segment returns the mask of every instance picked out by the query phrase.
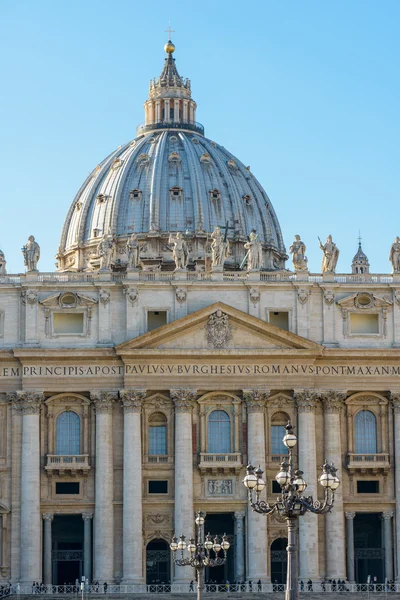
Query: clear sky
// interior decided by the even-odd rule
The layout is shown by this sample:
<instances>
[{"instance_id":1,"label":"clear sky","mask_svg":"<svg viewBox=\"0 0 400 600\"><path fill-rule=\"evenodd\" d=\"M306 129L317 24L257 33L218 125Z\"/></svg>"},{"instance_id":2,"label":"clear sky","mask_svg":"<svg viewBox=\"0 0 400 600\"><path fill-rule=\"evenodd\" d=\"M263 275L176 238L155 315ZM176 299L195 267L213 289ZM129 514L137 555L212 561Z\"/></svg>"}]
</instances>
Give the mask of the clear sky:
<instances>
[{"instance_id":1,"label":"clear sky","mask_svg":"<svg viewBox=\"0 0 400 600\"><path fill-rule=\"evenodd\" d=\"M191 79L193 96L198 105L197 119L205 125L207 136L226 147L250 168L265 188L278 215L287 248L297 232L306 243L310 270L318 273L322 261L317 236L324 240L329 232L340 249L338 272L349 272L359 230L373 272L390 272L388 253L394 237L400 234L399 210L400 4L399 0L252 0L153 1L121 0L0 0L0 171L1 193L0 248L5 252L9 274L24 271L21 247L32 232L41 246L40 271L52 271L65 214L84 178L111 151L135 136L135 126L143 120L143 101L147 98L148 80L161 72L169 19L174 30L175 56L180 74Z\"/></svg>"}]
</instances>

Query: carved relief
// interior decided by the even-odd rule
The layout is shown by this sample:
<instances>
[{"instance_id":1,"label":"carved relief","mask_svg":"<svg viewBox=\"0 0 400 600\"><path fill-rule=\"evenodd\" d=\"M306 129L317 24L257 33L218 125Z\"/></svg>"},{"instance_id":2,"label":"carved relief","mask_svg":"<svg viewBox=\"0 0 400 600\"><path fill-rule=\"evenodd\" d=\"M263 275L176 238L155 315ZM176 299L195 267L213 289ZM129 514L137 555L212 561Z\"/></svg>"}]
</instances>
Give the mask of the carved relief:
<instances>
[{"instance_id":1,"label":"carved relief","mask_svg":"<svg viewBox=\"0 0 400 600\"><path fill-rule=\"evenodd\" d=\"M38 295L36 291L37 290L27 289L28 290L23 290L21 293L21 298L22 302L24 305L28 305L28 304L32 307L35 305L38 299Z\"/></svg>"},{"instance_id":2,"label":"carved relief","mask_svg":"<svg viewBox=\"0 0 400 600\"><path fill-rule=\"evenodd\" d=\"M139 295L139 290L135 288L125 288L124 291L128 300L132 306L137 302Z\"/></svg>"},{"instance_id":3,"label":"carved relief","mask_svg":"<svg viewBox=\"0 0 400 600\"><path fill-rule=\"evenodd\" d=\"M225 348L232 338L232 331L228 316L220 310L217 310L216 312L209 316L205 329L207 341L210 348Z\"/></svg>"},{"instance_id":4,"label":"carved relief","mask_svg":"<svg viewBox=\"0 0 400 600\"><path fill-rule=\"evenodd\" d=\"M170 522L170 516L166 514L155 513L157 514L151 514L147 515L146 521L151 523L158 524L166 523L166 524Z\"/></svg>"},{"instance_id":5,"label":"carved relief","mask_svg":"<svg viewBox=\"0 0 400 600\"><path fill-rule=\"evenodd\" d=\"M100 301L103 305L105 307L108 303L110 301L110 297L111 295L110 291L105 289L101 289L99 292L99 297Z\"/></svg>"},{"instance_id":6,"label":"carved relief","mask_svg":"<svg viewBox=\"0 0 400 600\"><path fill-rule=\"evenodd\" d=\"M180 303L182 303L186 301L187 297L187 290L186 290L182 288L179 288L175 290L175 294L176 300Z\"/></svg>"},{"instance_id":7,"label":"carved relief","mask_svg":"<svg viewBox=\"0 0 400 600\"><path fill-rule=\"evenodd\" d=\"M324 299L325 303L329 306L327 307L330 308L334 302L335 298L335 294L333 290L325 290L324 293Z\"/></svg>"},{"instance_id":8,"label":"carved relief","mask_svg":"<svg viewBox=\"0 0 400 600\"><path fill-rule=\"evenodd\" d=\"M231 479L226 479L224 480L208 480L207 485L207 491L209 495L233 495L233 483Z\"/></svg>"},{"instance_id":9,"label":"carved relief","mask_svg":"<svg viewBox=\"0 0 400 600\"><path fill-rule=\"evenodd\" d=\"M309 290L302 288L300 289L299 289L297 294L298 298L299 301L301 305L305 305L309 297L311 292Z\"/></svg>"}]
</instances>

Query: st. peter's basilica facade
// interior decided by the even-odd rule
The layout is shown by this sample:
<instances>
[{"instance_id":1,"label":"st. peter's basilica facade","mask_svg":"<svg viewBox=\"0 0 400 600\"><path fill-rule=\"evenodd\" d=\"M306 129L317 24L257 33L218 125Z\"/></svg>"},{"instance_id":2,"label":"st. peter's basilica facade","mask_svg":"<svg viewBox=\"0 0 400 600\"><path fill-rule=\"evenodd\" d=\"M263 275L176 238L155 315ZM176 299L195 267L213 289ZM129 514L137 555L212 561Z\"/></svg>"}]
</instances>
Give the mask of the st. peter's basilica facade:
<instances>
[{"instance_id":1,"label":"st. peter's basilica facade","mask_svg":"<svg viewBox=\"0 0 400 600\"><path fill-rule=\"evenodd\" d=\"M279 516L266 519L249 511L243 479L247 462L265 467L266 497L272 501L279 492L274 478L286 450L281 441L288 418L295 426L299 441L297 459L314 497L322 497L316 481L325 456L336 464L341 482L333 512L323 517L303 516L299 530L300 578L365 581L368 574L382 581L400 576L400 437L400 331L400 242L396 239L390 253L391 275L372 274L360 244L349 274L335 273L339 250L330 236L321 245L322 273L309 274L304 243L298 235L289 249L294 267L290 269L280 226L270 200L250 170L223 147L204 136L204 127L198 123L189 81L178 74L170 41L161 76L151 81L143 125L138 127L136 139L118 148L92 171L70 206L62 231L56 273L39 272L40 246L32 235L23 248L26 274L7 275L5 255L0 254L0 570L3 581L62 583L85 577L107 583L189 582L193 572L173 566L168 545L173 534L193 532L195 510L206 510L206 532L227 534L231 542L228 563L208 576L220 580L284 581L286 524Z\"/></svg>"}]
</instances>

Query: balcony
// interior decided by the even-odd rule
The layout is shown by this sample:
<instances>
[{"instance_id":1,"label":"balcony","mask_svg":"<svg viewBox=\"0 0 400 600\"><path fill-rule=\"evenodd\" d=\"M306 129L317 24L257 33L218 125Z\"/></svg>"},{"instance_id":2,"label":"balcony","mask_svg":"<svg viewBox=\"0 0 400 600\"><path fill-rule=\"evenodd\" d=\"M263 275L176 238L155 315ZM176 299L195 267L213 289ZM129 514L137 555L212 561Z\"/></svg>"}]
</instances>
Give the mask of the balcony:
<instances>
[{"instance_id":1,"label":"balcony","mask_svg":"<svg viewBox=\"0 0 400 600\"><path fill-rule=\"evenodd\" d=\"M279 468L281 464L284 460L287 461L289 457L288 453L284 454L268 454L267 457L267 468L279 470Z\"/></svg>"},{"instance_id":2,"label":"balcony","mask_svg":"<svg viewBox=\"0 0 400 600\"><path fill-rule=\"evenodd\" d=\"M160 122L149 124L145 124L143 123L137 126L136 131L136 136L142 135L151 131L161 129L171 129L190 130L200 134L204 136L204 127L201 123L197 122L174 122L170 121L168 122Z\"/></svg>"},{"instance_id":3,"label":"balcony","mask_svg":"<svg viewBox=\"0 0 400 600\"><path fill-rule=\"evenodd\" d=\"M44 469L50 474L54 473L61 476L66 475L80 475L86 473L90 470L89 459L89 455L85 454L86 455L47 455L47 463Z\"/></svg>"},{"instance_id":4,"label":"balcony","mask_svg":"<svg viewBox=\"0 0 400 600\"><path fill-rule=\"evenodd\" d=\"M199 466L200 471L213 474L225 472L232 472L238 473L243 466L241 453L213 454L215 453L200 453Z\"/></svg>"},{"instance_id":5,"label":"balcony","mask_svg":"<svg viewBox=\"0 0 400 600\"><path fill-rule=\"evenodd\" d=\"M169 467L172 463L173 465L173 458L172 456L164 455L144 455L143 458L143 463L146 465L156 465L159 467Z\"/></svg>"},{"instance_id":6,"label":"balcony","mask_svg":"<svg viewBox=\"0 0 400 600\"><path fill-rule=\"evenodd\" d=\"M347 456L346 466L350 472L371 473L373 474L381 472L386 473L390 468L389 454L384 453L374 454L362 454L348 453Z\"/></svg>"}]
</instances>

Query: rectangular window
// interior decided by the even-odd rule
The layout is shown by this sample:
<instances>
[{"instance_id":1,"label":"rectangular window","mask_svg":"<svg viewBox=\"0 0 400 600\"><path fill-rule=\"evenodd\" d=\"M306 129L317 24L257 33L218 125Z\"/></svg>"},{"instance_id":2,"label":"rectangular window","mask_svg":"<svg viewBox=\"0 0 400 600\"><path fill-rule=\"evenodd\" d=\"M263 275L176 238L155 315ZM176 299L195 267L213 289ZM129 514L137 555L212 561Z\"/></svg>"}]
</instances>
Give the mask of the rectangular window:
<instances>
[{"instance_id":1,"label":"rectangular window","mask_svg":"<svg viewBox=\"0 0 400 600\"><path fill-rule=\"evenodd\" d=\"M167 311L147 311L147 331L151 331L166 324L167 322Z\"/></svg>"},{"instance_id":2,"label":"rectangular window","mask_svg":"<svg viewBox=\"0 0 400 600\"><path fill-rule=\"evenodd\" d=\"M285 427L282 425L271 425L271 454L288 454L288 448L283 444L282 440L286 433Z\"/></svg>"},{"instance_id":3,"label":"rectangular window","mask_svg":"<svg viewBox=\"0 0 400 600\"><path fill-rule=\"evenodd\" d=\"M80 486L79 482L56 482L56 494L69 495L76 495L80 493Z\"/></svg>"},{"instance_id":4,"label":"rectangular window","mask_svg":"<svg viewBox=\"0 0 400 600\"><path fill-rule=\"evenodd\" d=\"M364 494L378 494L379 492L379 481L369 480L361 480L357 481L357 493Z\"/></svg>"},{"instance_id":5,"label":"rectangular window","mask_svg":"<svg viewBox=\"0 0 400 600\"><path fill-rule=\"evenodd\" d=\"M286 311L269 311L269 323L282 329L285 330L289 331L289 313Z\"/></svg>"},{"instance_id":6,"label":"rectangular window","mask_svg":"<svg viewBox=\"0 0 400 600\"><path fill-rule=\"evenodd\" d=\"M350 324L351 334L356 335L375 334L379 334L379 314L362 314L350 313Z\"/></svg>"},{"instance_id":7,"label":"rectangular window","mask_svg":"<svg viewBox=\"0 0 400 600\"><path fill-rule=\"evenodd\" d=\"M83 334L84 332L84 313L53 313L53 328L54 334L62 334L66 335Z\"/></svg>"},{"instance_id":8,"label":"rectangular window","mask_svg":"<svg viewBox=\"0 0 400 600\"><path fill-rule=\"evenodd\" d=\"M148 483L148 490L149 494L167 494L168 492L168 481L162 480L149 480Z\"/></svg>"},{"instance_id":9,"label":"rectangular window","mask_svg":"<svg viewBox=\"0 0 400 600\"><path fill-rule=\"evenodd\" d=\"M167 455L166 426L149 426L149 455Z\"/></svg>"}]
</instances>

